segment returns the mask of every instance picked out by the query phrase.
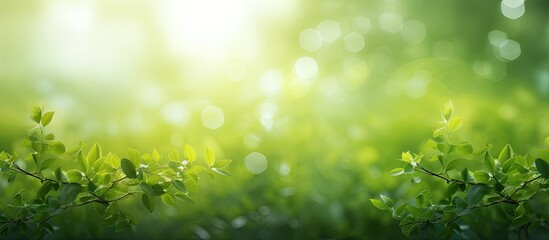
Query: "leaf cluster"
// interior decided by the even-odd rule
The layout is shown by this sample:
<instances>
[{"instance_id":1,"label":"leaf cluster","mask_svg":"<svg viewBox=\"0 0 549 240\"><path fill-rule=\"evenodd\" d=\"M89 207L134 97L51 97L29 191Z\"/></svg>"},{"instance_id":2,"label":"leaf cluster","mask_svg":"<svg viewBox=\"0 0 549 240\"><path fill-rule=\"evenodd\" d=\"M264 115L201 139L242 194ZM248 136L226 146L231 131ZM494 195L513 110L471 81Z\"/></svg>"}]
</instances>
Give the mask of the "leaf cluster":
<instances>
[{"instance_id":1,"label":"leaf cluster","mask_svg":"<svg viewBox=\"0 0 549 240\"><path fill-rule=\"evenodd\" d=\"M393 169L388 173L394 176L403 175L411 175L412 184L421 182L421 177L431 177L443 180L446 184L444 189L438 189L434 191L424 190L415 198L415 204L402 204L397 206L389 197L380 194L380 199L370 199L371 203L379 209L391 211L393 218L399 220L402 232L406 237L415 236L428 231L434 232L438 238L448 239L455 235L459 235L465 238L464 231L468 223L463 220L464 216L474 214L476 209L506 206L503 210L507 218L507 225L510 229L527 234L529 230L541 228L545 231L549 230L548 219L548 214L533 207L532 200L538 196L547 196L549 184L549 165L546 160L549 159L549 150L543 148L538 151L539 157L535 158L531 154L522 155L515 153L511 145L505 145L494 158L492 154L492 146L488 145L475 153L471 144L460 139L452 134L459 129L463 121L463 117L453 117L454 107L450 101L441 111L443 126L435 130L431 139L427 142L426 147L435 152L430 160L438 164L440 170L432 170L421 163L424 154L412 154L408 151L403 153L400 160L404 163L404 167Z\"/></svg>"},{"instance_id":2,"label":"leaf cluster","mask_svg":"<svg viewBox=\"0 0 549 240\"><path fill-rule=\"evenodd\" d=\"M66 210L96 203L98 211L104 218L104 227L114 227L116 231L135 228L138 221L122 211L118 202L129 197L139 196L144 207L152 214L159 201L168 206L174 206L177 199L190 204L196 204L190 194L198 192L200 176L204 174L212 176L216 174L230 176L225 169L232 160L217 160L213 151L206 147L204 163L198 164L196 151L190 145L185 145L181 155L178 149L174 149L166 155L162 155L154 148L151 153L143 153L138 150L129 148L127 154L121 157L114 153L104 153L99 144L93 145L89 151L85 151L82 143L68 150L62 142L57 139L53 133L46 133L46 128L52 121L55 112L43 112L42 107L35 107L30 116L37 126L28 131L27 137L23 144L23 154L0 152L0 176L12 184L18 177L30 177L40 183L40 188L28 198L24 188L16 194L10 202L0 202L0 237L7 234L10 229L20 229L24 234L30 233L32 237L40 239L54 232L53 219Z\"/></svg>"}]
</instances>

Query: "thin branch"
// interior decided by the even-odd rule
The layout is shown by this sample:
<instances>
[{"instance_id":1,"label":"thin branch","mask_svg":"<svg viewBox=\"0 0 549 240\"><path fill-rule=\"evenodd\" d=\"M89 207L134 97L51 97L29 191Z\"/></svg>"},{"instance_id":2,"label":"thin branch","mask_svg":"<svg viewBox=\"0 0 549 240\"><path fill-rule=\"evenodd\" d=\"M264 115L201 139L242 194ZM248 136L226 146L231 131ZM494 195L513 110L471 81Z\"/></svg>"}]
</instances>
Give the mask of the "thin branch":
<instances>
[{"instance_id":1,"label":"thin branch","mask_svg":"<svg viewBox=\"0 0 549 240\"><path fill-rule=\"evenodd\" d=\"M541 175L538 176L534 178L524 182L521 186L521 187L516 189L513 193L510 194L510 196L512 196L518 192L518 191L523 189L529 184L535 181L536 181L541 178Z\"/></svg>"}]
</instances>

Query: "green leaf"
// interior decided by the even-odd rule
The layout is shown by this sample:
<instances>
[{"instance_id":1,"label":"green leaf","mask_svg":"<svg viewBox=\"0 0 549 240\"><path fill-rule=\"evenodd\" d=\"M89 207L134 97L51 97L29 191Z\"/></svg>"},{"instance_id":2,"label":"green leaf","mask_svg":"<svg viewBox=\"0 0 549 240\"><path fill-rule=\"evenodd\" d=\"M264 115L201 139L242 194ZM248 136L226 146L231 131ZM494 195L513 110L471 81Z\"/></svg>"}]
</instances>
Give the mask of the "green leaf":
<instances>
[{"instance_id":1,"label":"green leaf","mask_svg":"<svg viewBox=\"0 0 549 240\"><path fill-rule=\"evenodd\" d=\"M459 187L459 184L455 182L452 182L445 191L443 195L444 198L450 200L452 197L457 191Z\"/></svg>"},{"instance_id":2,"label":"green leaf","mask_svg":"<svg viewBox=\"0 0 549 240\"><path fill-rule=\"evenodd\" d=\"M187 190L187 189L182 181L178 180L174 180L173 182L172 180L172 185L177 189L185 193L189 192Z\"/></svg>"},{"instance_id":3,"label":"green leaf","mask_svg":"<svg viewBox=\"0 0 549 240\"><path fill-rule=\"evenodd\" d=\"M469 190L466 198L468 203L471 204L475 204L481 201L488 191L488 189L487 185L483 184L480 184L476 185L472 185Z\"/></svg>"},{"instance_id":4,"label":"green leaf","mask_svg":"<svg viewBox=\"0 0 549 240\"><path fill-rule=\"evenodd\" d=\"M100 146L96 143L90 150L88 153L87 157L88 163L93 163L97 160L102 157L102 152Z\"/></svg>"},{"instance_id":5,"label":"green leaf","mask_svg":"<svg viewBox=\"0 0 549 240\"><path fill-rule=\"evenodd\" d=\"M168 159L171 161L179 162L179 151L178 153L177 149L173 148L171 152L168 155Z\"/></svg>"},{"instance_id":6,"label":"green leaf","mask_svg":"<svg viewBox=\"0 0 549 240\"><path fill-rule=\"evenodd\" d=\"M51 157L53 158L49 158L43 161L42 162L40 166L40 171L46 169L47 169L57 160L59 159L55 157Z\"/></svg>"},{"instance_id":7,"label":"green leaf","mask_svg":"<svg viewBox=\"0 0 549 240\"><path fill-rule=\"evenodd\" d=\"M48 192L52 189L52 182L50 181L46 181L40 188L37 193L37 194L36 198L40 199L44 199L44 198Z\"/></svg>"},{"instance_id":8,"label":"green leaf","mask_svg":"<svg viewBox=\"0 0 549 240\"><path fill-rule=\"evenodd\" d=\"M189 204L195 205L196 204L194 200L189 196L185 194L178 193L174 195L176 196L174 197L176 197L184 201Z\"/></svg>"},{"instance_id":9,"label":"green leaf","mask_svg":"<svg viewBox=\"0 0 549 240\"><path fill-rule=\"evenodd\" d=\"M404 173L406 174L410 174L414 173L414 166L412 164L408 163L404 166Z\"/></svg>"},{"instance_id":10,"label":"green leaf","mask_svg":"<svg viewBox=\"0 0 549 240\"><path fill-rule=\"evenodd\" d=\"M206 150L205 161L208 166L209 167L210 167L214 164L215 160L215 153L210 148L206 147Z\"/></svg>"},{"instance_id":11,"label":"green leaf","mask_svg":"<svg viewBox=\"0 0 549 240\"><path fill-rule=\"evenodd\" d=\"M196 158L196 152L190 145L186 144L184 148L184 158L190 162L194 162Z\"/></svg>"},{"instance_id":12,"label":"green leaf","mask_svg":"<svg viewBox=\"0 0 549 240\"><path fill-rule=\"evenodd\" d=\"M441 112L443 118L447 121L451 118L452 115L454 110L454 106L450 100L448 103L447 102Z\"/></svg>"},{"instance_id":13,"label":"green leaf","mask_svg":"<svg viewBox=\"0 0 549 240\"><path fill-rule=\"evenodd\" d=\"M529 221L529 220L527 215L521 215L519 216L518 216L512 220L511 225L513 227L519 227L524 225L528 223Z\"/></svg>"},{"instance_id":14,"label":"green leaf","mask_svg":"<svg viewBox=\"0 0 549 240\"><path fill-rule=\"evenodd\" d=\"M457 168L462 166L466 166L468 161L470 160L464 159L457 159L448 163L446 167L446 171L449 171Z\"/></svg>"},{"instance_id":15,"label":"green leaf","mask_svg":"<svg viewBox=\"0 0 549 240\"><path fill-rule=\"evenodd\" d=\"M483 161L485 166L489 172L494 173L495 169L495 162L494 158L493 158L488 150L484 153L484 156Z\"/></svg>"},{"instance_id":16,"label":"green leaf","mask_svg":"<svg viewBox=\"0 0 549 240\"><path fill-rule=\"evenodd\" d=\"M473 176L478 183L482 183L487 184L490 179L490 177L488 173L484 171L480 170L473 172Z\"/></svg>"},{"instance_id":17,"label":"green leaf","mask_svg":"<svg viewBox=\"0 0 549 240\"><path fill-rule=\"evenodd\" d=\"M471 144L466 142L465 142L457 145L455 145L455 151L463 155L471 155L473 152L473 148Z\"/></svg>"},{"instance_id":18,"label":"green leaf","mask_svg":"<svg viewBox=\"0 0 549 240\"><path fill-rule=\"evenodd\" d=\"M408 151L401 153L401 160L407 163L411 163L413 161L413 157L411 153Z\"/></svg>"},{"instance_id":19,"label":"green leaf","mask_svg":"<svg viewBox=\"0 0 549 240\"><path fill-rule=\"evenodd\" d=\"M34 106L33 108L30 116L33 121L37 123L40 123L42 115L42 108L37 106Z\"/></svg>"},{"instance_id":20,"label":"green leaf","mask_svg":"<svg viewBox=\"0 0 549 240\"><path fill-rule=\"evenodd\" d=\"M221 175L227 176L231 176L231 174L223 169L213 168L211 170Z\"/></svg>"},{"instance_id":21,"label":"green leaf","mask_svg":"<svg viewBox=\"0 0 549 240\"><path fill-rule=\"evenodd\" d=\"M512 157L513 153L513 150L510 144L506 144L500 153L498 159L500 163L502 163Z\"/></svg>"},{"instance_id":22,"label":"green leaf","mask_svg":"<svg viewBox=\"0 0 549 240\"><path fill-rule=\"evenodd\" d=\"M121 160L121 167L124 173L128 178L133 179L137 178L136 173L136 169L133 163L128 159L124 158L122 159Z\"/></svg>"},{"instance_id":23,"label":"green leaf","mask_svg":"<svg viewBox=\"0 0 549 240\"><path fill-rule=\"evenodd\" d=\"M535 161L535 165L539 173L540 173L543 178L549 178L549 164L544 160L540 158L537 158Z\"/></svg>"},{"instance_id":24,"label":"green leaf","mask_svg":"<svg viewBox=\"0 0 549 240\"><path fill-rule=\"evenodd\" d=\"M464 168L461 172L461 176L463 180L463 181L467 182L469 179L469 173L467 168Z\"/></svg>"},{"instance_id":25,"label":"green leaf","mask_svg":"<svg viewBox=\"0 0 549 240\"><path fill-rule=\"evenodd\" d=\"M82 188L80 184L76 183L68 183L70 184L65 184L60 194L60 203L64 205L68 204L74 201L81 190Z\"/></svg>"},{"instance_id":26,"label":"green leaf","mask_svg":"<svg viewBox=\"0 0 549 240\"><path fill-rule=\"evenodd\" d=\"M228 159L224 159L222 160L216 161L213 165L214 168L224 168L228 166L231 162L232 161Z\"/></svg>"},{"instance_id":27,"label":"green leaf","mask_svg":"<svg viewBox=\"0 0 549 240\"><path fill-rule=\"evenodd\" d=\"M451 132L453 132L460 128L460 127L462 124L463 118L461 117L457 117L452 119L448 122L448 130Z\"/></svg>"},{"instance_id":28,"label":"green leaf","mask_svg":"<svg viewBox=\"0 0 549 240\"><path fill-rule=\"evenodd\" d=\"M65 152L65 148L64 144L58 141L53 141L52 143L51 141L49 148L52 153L57 154L61 154Z\"/></svg>"},{"instance_id":29,"label":"green leaf","mask_svg":"<svg viewBox=\"0 0 549 240\"><path fill-rule=\"evenodd\" d=\"M147 195L152 196L156 196L155 190L149 185L145 183L141 183L139 184L143 192Z\"/></svg>"},{"instance_id":30,"label":"green leaf","mask_svg":"<svg viewBox=\"0 0 549 240\"><path fill-rule=\"evenodd\" d=\"M388 197L381 194L380 193L380 197L383 202L384 203L389 207L393 207L394 205L392 200Z\"/></svg>"},{"instance_id":31,"label":"green leaf","mask_svg":"<svg viewBox=\"0 0 549 240\"><path fill-rule=\"evenodd\" d=\"M150 197L146 194L142 194L142 198L141 199L143 204L150 213L152 213L154 211L155 207L155 201L154 197Z\"/></svg>"},{"instance_id":32,"label":"green leaf","mask_svg":"<svg viewBox=\"0 0 549 240\"><path fill-rule=\"evenodd\" d=\"M435 137L435 138L440 136L444 136L442 135L446 132L447 128L446 127L443 127L439 128L433 131L433 137Z\"/></svg>"},{"instance_id":33,"label":"green leaf","mask_svg":"<svg viewBox=\"0 0 549 240\"><path fill-rule=\"evenodd\" d=\"M404 173L404 168L396 168L394 169L393 169L388 173L393 176L398 176Z\"/></svg>"},{"instance_id":34,"label":"green leaf","mask_svg":"<svg viewBox=\"0 0 549 240\"><path fill-rule=\"evenodd\" d=\"M369 199L373 205L377 208L381 210L388 210L391 208L385 204L385 203L380 200L376 199Z\"/></svg>"},{"instance_id":35,"label":"green leaf","mask_svg":"<svg viewBox=\"0 0 549 240\"><path fill-rule=\"evenodd\" d=\"M44 127L48 125L51 121L54 115L54 112L52 111L48 112L47 112L42 115L41 119L41 123Z\"/></svg>"},{"instance_id":36,"label":"green leaf","mask_svg":"<svg viewBox=\"0 0 549 240\"><path fill-rule=\"evenodd\" d=\"M59 181L62 181L63 177L63 175L62 171L60 167L58 167L55 172L56 179Z\"/></svg>"},{"instance_id":37,"label":"green leaf","mask_svg":"<svg viewBox=\"0 0 549 240\"><path fill-rule=\"evenodd\" d=\"M160 159L160 155L156 148L154 150L153 148L152 156L151 156L153 161L156 163L158 163Z\"/></svg>"},{"instance_id":38,"label":"green leaf","mask_svg":"<svg viewBox=\"0 0 549 240\"><path fill-rule=\"evenodd\" d=\"M130 161L132 162L134 166L139 166L140 162L141 164L141 159L142 155L141 155L140 151L137 150L132 148L128 148L128 156Z\"/></svg>"},{"instance_id":39,"label":"green leaf","mask_svg":"<svg viewBox=\"0 0 549 240\"><path fill-rule=\"evenodd\" d=\"M80 170L83 170L81 171L86 172L88 168L88 160L86 156L84 155L82 151L79 151L79 152L76 158L77 165L79 166Z\"/></svg>"},{"instance_id":40,"label":"green leaf","mask_svg":"<svg viewBox=\"0 0 549 240\"><path fill-rule=\"evenodd\" d=\"M189 192L195 193L198 192L199 188L198 187L198 182L192 178L191 178L184 180L184 184Z\"/></svg>"},{"instance_id":41,"label":"green leaf","mask_svg":"<svg viewBox=\"0 0 549 240\"><path fill-rule=\"evenodd\" d=\"M78 182L82 180L83 175L80 171L73 169L69 170L68 170L66 174L69 182Z\"/></svg>"},{"instance_id":42,"label":"green leaf","mask_svg":"<svg viewBox=\"0 0 549 240\"><path fill-rule=\"evenodd\" d=\"M161 199L164 204L168 206L173 207L175 203L175 200L173 196L167 193L162 195L161 194Z\"/></svg>"}]
</instances>

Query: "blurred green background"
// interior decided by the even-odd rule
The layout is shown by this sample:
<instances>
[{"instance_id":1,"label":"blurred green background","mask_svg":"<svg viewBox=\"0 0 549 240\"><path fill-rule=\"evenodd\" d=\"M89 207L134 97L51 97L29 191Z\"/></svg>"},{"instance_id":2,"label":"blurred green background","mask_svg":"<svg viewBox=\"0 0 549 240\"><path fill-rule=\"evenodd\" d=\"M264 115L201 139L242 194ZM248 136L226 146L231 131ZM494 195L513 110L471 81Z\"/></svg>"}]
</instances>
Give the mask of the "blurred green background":
<instances>
[{"instance_id":1,"label":"blurred green background","mask_svg":"<svg viewBox=\"0 0 549 240\"><path fill-rule=\"evenodd\" d=\"M93 207L71 210L53 221L59 231L51 238L244 239L337 239L351 238L402 239L398 223L387 213L375 209L367 200L382 193L402 202L411 200L423 189L437 189L443 182L426 180L415 186L405 177L392 177L386 173L401 164L396 159L406 150L419 151L439 123L439 108L452 99L458 114L466 118L459 134L479 148L490 142L498 149L511 142L516 152L525 153L543 145L549 131L549 1L401 0L369 1L301 0L257 0L61 1L1 1L0 8L0 149L12 151L32 125L26 114L35 103L57 112L51 129L67 145L100 143L104 150L124 155L128 147L150 152L154 146L165 153L173 147L181 148L187 143L198 149L212 147L219 157L232 159L231 177L202 178L201 193L195 194L196 207L179 202L175 208L162 207L151 216L137 200L124 200L127 211L141 219L136 232L114 233L113 229L103 229ZM0 183L1 199L10 199L15 188L35 185L8 186L4 178ZM485 226L484 231L498 231Z\"/></svg>"}]
</instances>

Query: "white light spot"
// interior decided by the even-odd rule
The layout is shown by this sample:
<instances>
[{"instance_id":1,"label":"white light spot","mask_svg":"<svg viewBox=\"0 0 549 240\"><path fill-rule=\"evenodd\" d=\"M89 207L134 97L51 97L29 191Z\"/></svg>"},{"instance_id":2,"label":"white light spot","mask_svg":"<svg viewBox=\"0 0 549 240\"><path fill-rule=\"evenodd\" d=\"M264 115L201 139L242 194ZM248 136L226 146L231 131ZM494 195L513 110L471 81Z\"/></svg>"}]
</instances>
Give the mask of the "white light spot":
<instances>
[{"instance_id":1,"label":"white light spot","mask_svg":"<svg viewBox=\"0 0 549 240\"><path fill-rule=\"evenodd\" d=\"M502 43L508 38L506 33L499 30L493 30L488 33L488 37L490 44L497 47L498 46Z\"/></svg>"},{"instance_id":2,"label":"white light spot","mask_svg":"<svg viewBox=\"0 0 549 240\"><path fill-rule=\"evenodd\" d=\"M418 99L422 97L426 94L428 85L429 85L430 80L430 76L426 73L423 72L415 74L406 84L405 89L406 94L411 98Z\"/></svg>"},{"instance_id":3,"label":"white light spot","mask_svg":"<svg viewBox=\"0 0 549 240\"><path fill-rule=\"evenodd\" d=\"M485 77L493 81L498 81L503 79L507 74L507 69L506 64L501 62L502 61L498 61L484 62L478 61L473 64L473 70L477 75Z\"/></svg>"},{"instance_id":4,"label":"white light spot","mask_svg":"<svg viewBox=\"0 0 549 240\"><path fill-rule=\"evenodd\" d=\"M231 221L231 226L236 229L244 227L247 223L248 222L247 218L243 216L239 216Z\"/></svg>"},{"instance_id":5,"label":"white light spot","mask_svg":"<svg viewBox=\"0 0 549 240\"><path fill-rule=\"evenodd\" d=\"M248 171L254 174L259 174L266 170L267 166L267 160L266 156L260 153L256 152L253 152L246 156L245 160L245 164Z\"/></svg>"},{"instance_id":6,"label":"white light spot","mask_svg":"<svg viewBox=\"0 0 549 240\"><path fill-rule=\"evenodd\" d=\"M330 43L335 41L340 37L341 31L339 24L336 21L332 20L323 20L317 27L318 32L319 32L321 37L324 42Z\"/></svg>"},{"instance_id":7,"label":"white light spot","mask_svg":"<svg viewBox=\"0 0 549 240\"><path fill-rule=\"evenodd\" d=\"M299 38L300 45L302 49L306 50L311 52L316 51L322 46L322 39L320 34L317 30L310 28L308 28L300 33Z\"/></svg>"},{"instance_id":8,"label":"white light spot","mask_svg":"<svg viewBox=\"0 0 549 240\"><path fill-rule=\"evenodd\" d=\"M344 41L345 48L350 52L354 52L354 53L358 52L364 48L365 47L365 43L364 38L361 34L354 32L351 33L345 36Z\"/></svg>"},{"instance_id":9,"label":"white light spot","mask_svg":"<svg viewBox=\"0 0 549 240\"><path fill-rule=\"evenodd\" d=\"M410 44L418 44L424 41L426 37L427 34L425 25L422 22L414 20L409 20L405 22L401 31L401 35L404 41Z\"/></svg>"},{"instance_id":10,"label":"white light spot","mask_svg":"<svg viewBox=\"0 0 549 240\"><path fill-rule=\"evenodd\" d=\"M282 163L278 166L278 170L279 174L284 175L284 176L289 175L289 174L291 171L291 167L286 163Z\"/></svg>"},{"instance_id":11,"label":"white light spot","mask_svg":"<svg viewBox=\"0 0 549 240\"><path fill-rule=\"evenodd\" d=\"M516 0L513 0L509 1L502 1L501 4L501 10L504 16L510 19L517 19L521 17L525 12L525 7L524 3L517 3L520 2Z\"/></svg>"},{"instance_id":12,"label":"white light spot","mask_svg":"<svg viewBox=\"0 0 549 240\"><path fill-rule=\"evenodd\" d=\"M161 111L161 115L165 121L166 121L172 124L179 126L187 124L190 115L189 111L183 102L172 102L165 105L164 106Z\"/></svg>"},{"instance_id":13,"label":"white light spot","mask_svg":"<svg viewBox=\"0 0 549 240\"><path fill-rule=\"evenodd\" d=\"M448 41L437 41L433 46L432 52L434 57L445 60L450 58L450 57L454 55L455 51L455 48L453 43Z\"/></svg>"},{"instance_id":14,"label":"white light spot","mask_svg":"<svg viewBox=\"0 0 549 240\"><path fill-rule=\"evenodd\" d=\"M214 106L209 106L205 108L204 108L201 113L201 118L203 126L209 129L216 129L220 127L224 124L224 115L223 111L219 108Z\"/></svg>"},{"instance_id":15,"label":"white light spot","mask_svg":"<svg viewBox=\"0 0 549 240\"><path fill-rule=\"evenodd\" d=\"M144 84L141 88L139 92L139 95L137 96L142 104L146 106L151 108L155 108L157 107L163 102L164 98L164 94L161 88L154 84L149 84L151 83L147 84Z\"/></svg>"},{"instance_id":16,"label":"white light spot","mask_svg":"<svg viewBox=\"0 0 549 240\"><path fill-rule=\"evenodd\" d=\"M382 14L379 18L379 24L381 29L387 32L391 33L395 33L399 32L402 28L403 24L403 20L401 16L395 13L393 13L389 12L389 13Z\"/></svg>"},{"instance_id":17,"label":"white light spot","mask_svg":"<svg viewBox=\"0 0 549 240\"><path fill-rule=\"evenodd\" d=\"M271 70L263 75L260 80L261 89L262 89L265 94L269 96L273 96L279 93L283 86L283 76L281 72L275 70Z\"/></svg>"},{"instance_id":18,"label":"white light spot","mask_svg":"<svg viewBox=\"0 0 549 240\"><path fill-rule=\"evenodd\" d=\"M512 61L519 57L521 53L521 51L520 44L517 42L509 39L502 42L499 47L500 49L500 53L501 57L505 59L505 60Z\"/></svg>"},{"instance_id":19,"label":"white light spot","mask_svg":"<svg viewBox=\"0 0 549 240\"><path fill-rule=\"evenodd\" d=\"M306 79L308 79L314 77L318 72L318 68L317 63L313 58L307 57L301 57L296 61L294 65L296 74L300 77Z\"/></svg>"},{"instance_id":20,"label":"white light spot","mask_svg":"<svg viewBox=\"0 0 549 240\"><path fill-rule=\"evenodd\" d=\"M240 81L245 79L247 75L247 68L245 64L241 62L233 62L227 66L227 77L231 80L236 81Z\"/></svg>"},{"instance_id":21,"label":"white light spot","mask_svg":"<svg viewBox=\"0 0 549 240\"><path fill-rule=\"evenodd\" d=\"M372 25L370 19L367 18L362 16L358 16L360 17L355 18L352 23L352 29L357 32L363 34L365 34L371 31L372 29Z\"/></svg>"}]
</instances>

